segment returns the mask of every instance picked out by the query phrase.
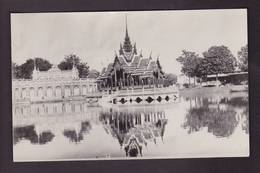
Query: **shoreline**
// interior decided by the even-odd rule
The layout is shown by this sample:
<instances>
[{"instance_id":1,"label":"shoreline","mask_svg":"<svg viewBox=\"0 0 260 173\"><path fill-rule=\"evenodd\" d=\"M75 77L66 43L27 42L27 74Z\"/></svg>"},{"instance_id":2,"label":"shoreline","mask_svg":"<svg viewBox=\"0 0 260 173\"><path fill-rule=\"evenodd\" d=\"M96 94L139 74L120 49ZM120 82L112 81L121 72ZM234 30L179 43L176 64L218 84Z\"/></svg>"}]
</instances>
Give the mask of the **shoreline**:
<instances>
[{"instance_id":1,"label":"shoreline","mask_svg":"<svg viewBox=\"0 0 260 173\"><path fill-rule=\"evenodd\" d=\"M179 90L179 96L182 97L191 97L189 98L198 97L211 97L228 96L242 96L240 97L248 96L248 91L243 91L233 92L229 91L234 88L234 85L230 85L226 86L222 86L216 87L217 86L211 87L202 87L200 86L192 88L184 88Z\"/></svg>"}]
</instances>

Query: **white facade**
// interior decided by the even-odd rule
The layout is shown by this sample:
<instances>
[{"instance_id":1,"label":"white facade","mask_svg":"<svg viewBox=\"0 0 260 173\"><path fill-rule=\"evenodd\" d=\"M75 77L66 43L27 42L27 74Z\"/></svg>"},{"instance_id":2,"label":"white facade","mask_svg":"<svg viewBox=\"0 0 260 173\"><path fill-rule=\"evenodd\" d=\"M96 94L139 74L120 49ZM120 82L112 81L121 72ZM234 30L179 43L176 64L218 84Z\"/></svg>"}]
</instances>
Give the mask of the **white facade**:
<instances>
[{"instance_id":1,"label":"white facade","mask_svg":"<svg viewBox=\"0 0 260 173\"><path fill-rule=\"evenodd\" d=\"M53 67L47 71L40 71L36 69L34 69L32 77L33 80L51 80L49 79L62 80L67 79L67 80L71 79L69 80L75 79L79 79L78 74L79 74L77 69L74 65L72 69L73 70L65 70L63 71L59 69L56 65L53 65Z\"/></svg>"},{"instance_id":2,"label":"white facade","mask_svg":"<svg viewBox=\"0 0 260 173\"><path fill-rule=\"evenodd\" d=\"M62 71L55 66L47 71L39 71L34 68L33 74L33 78L29 80L27 79L18 79L20 80L14 79L12 82L12 94L13 102L26 101L36 102L39 101L45 101L60 100L73 98L78 97L83 97L88 95L94 92L97 92L97 84L95 79L87 79L89 78L80 79L78 76L78 71L74 66L72 70Z\"/></svg>"}]
</instances>

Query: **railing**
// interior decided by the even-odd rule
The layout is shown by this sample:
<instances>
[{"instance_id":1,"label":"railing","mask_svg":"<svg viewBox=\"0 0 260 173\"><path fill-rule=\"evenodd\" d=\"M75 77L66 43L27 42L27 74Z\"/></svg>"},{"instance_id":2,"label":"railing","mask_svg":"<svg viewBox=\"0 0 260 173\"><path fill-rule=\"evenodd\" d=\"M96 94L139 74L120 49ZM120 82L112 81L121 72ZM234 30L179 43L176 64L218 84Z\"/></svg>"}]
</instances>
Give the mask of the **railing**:
<instances>
[{"instance_id":1,"label":"railing","mask_svg":"<svg viewBox=\"0 0 260 173\"><path fill-rule=\"evenodd\" d=\"M178 93L178 89L175 87L171 87L157 88L153 87L155 88L137 88L127 89L112 91L111 95L118 96L128 96L145 95L162 94L174 93ZM107 94L107 92L103 93L106 94Z\"/></svg>"}]
</instances>

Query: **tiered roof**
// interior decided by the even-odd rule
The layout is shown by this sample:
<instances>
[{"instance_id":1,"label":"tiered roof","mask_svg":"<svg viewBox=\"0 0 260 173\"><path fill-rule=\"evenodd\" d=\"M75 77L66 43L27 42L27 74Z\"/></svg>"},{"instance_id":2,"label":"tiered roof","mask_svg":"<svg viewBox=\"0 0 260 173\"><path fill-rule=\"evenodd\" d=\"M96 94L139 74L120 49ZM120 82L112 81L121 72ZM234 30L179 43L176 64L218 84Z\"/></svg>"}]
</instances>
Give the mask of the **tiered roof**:
<instances>
[{"instance_id":1,"label":"tiered roof","mask_svg":"<svg viewBox=\"0 0 260 173\"><path fill-rule=\"evenodd\" d=\"M100 78L107 78L117 63L120 67L120 69L123 69L125 73L131 73L132 75L136 75L147 76L152 75L154 71L158 70L158 63L152 59L151 54L149 58L143 58L142 53L138 54L137 53L136 44L132 45L130 38L128 34L127 25L126 26L126 31L125 38L122 46L122 42L120 45L119 53L115 55L114 63L110 63L107 68L103 69L101 73Z\"/></svg>"}]
</instances>

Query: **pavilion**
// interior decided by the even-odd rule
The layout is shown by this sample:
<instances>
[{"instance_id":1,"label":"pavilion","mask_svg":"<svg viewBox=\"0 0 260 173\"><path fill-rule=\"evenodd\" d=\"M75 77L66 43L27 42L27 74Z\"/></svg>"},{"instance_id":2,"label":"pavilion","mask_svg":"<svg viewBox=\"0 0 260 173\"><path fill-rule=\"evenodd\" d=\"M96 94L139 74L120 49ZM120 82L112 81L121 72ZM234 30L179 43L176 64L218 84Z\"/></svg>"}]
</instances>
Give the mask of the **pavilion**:
<instances>
[{"instance_id":1,"label":"pavilion","mask_svg":"<svg viewBox=\"0 0 260 173\"><path fill-rule=\"evenodd\" d=\"M119 51L115 53L114 61L102 70L100 76L98 77L99 87L100 90L107 89L115 89L113 88L124 89L130 87L136 88L141 87L148 87L146 88L155 87L160 87L163 83L164 73L162 70L158 57L157 56L157 60L153 60L152 56L144 58L141 51L137 53L136 43L132 44L129 37L128 33L127 22L126 23L126 28L124 42L120 44Z\"/></svg>"}]
</instances>

